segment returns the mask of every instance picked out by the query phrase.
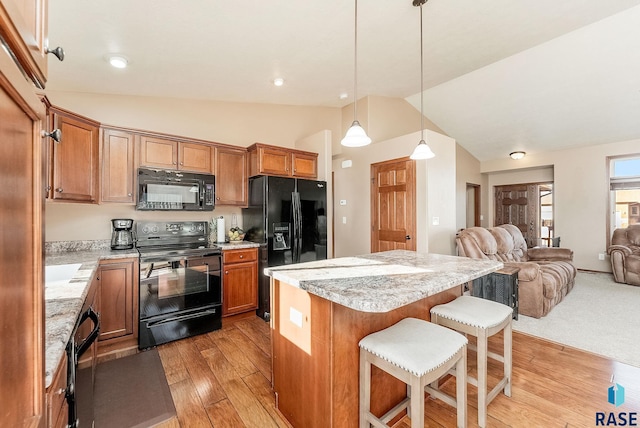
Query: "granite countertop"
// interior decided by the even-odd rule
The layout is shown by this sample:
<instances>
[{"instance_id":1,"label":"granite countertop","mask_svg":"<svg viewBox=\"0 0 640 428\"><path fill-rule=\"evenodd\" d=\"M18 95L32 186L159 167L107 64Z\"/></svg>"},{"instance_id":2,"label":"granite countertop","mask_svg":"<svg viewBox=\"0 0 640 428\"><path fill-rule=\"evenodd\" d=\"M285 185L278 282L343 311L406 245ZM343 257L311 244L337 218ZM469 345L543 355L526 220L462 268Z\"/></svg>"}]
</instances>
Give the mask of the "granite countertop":
<instances>
[{"instance_id":1,"label":"granite countertop","mask_svg":"<svg viewBox=\"0 0 640 428\"><path fill-rule=\"evenodd\" d=\"M237 243L232 243L228 242L224 243L216 243L215 245L219 246L223 251L228 250L243 249L252 248L256 248L260 247L260 244L248 241L241 241Z\"/></svg>"},{"instance_id":2,"label":"granite countertop","mask_svg":"<svg viewBox=\"0 0 640 428\"><path fill-rule=\"evenodd\" d=\"M274 278L328 300L359 311L368 312L387 312L454 287L502 268L502 262L490 260L480 260L446 255L418 253L413 251L395 250L353 257L346 257L275 267L266 268L264 273Z\"/></svg>"},{"instance_id":3,"label":"granite countertop","mask_svg":"<svg viewBox=\"0 0 640 428\"><path fill-rule=\"evenodd\" d=\"M66 245L57 242L46 244L45 266L77 264L80 266L71 279L52 282L45 282L45 384L47 388L51 384L53 375L61 359L85 300L91 282L101 259L138 258L138 253L135 249L129 250L111 251L108 245L92 243L88 244L84 241L74 241Z\"/></svg>"}]
</instances>

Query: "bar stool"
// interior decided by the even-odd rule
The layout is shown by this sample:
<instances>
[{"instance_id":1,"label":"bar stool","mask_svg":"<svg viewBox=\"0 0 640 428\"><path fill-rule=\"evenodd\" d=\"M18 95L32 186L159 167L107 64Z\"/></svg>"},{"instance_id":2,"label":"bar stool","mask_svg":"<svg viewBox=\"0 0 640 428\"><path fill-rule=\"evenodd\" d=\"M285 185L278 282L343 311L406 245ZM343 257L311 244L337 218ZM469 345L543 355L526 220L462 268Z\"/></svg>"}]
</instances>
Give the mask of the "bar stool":
<instances>
[{"instance_id":1,"label":"bar stool","mask_svg":"<svg viewBox=\"0 0 640 428\"><path fill-rule=\"evenodd\" d=\"M360 350L360 428L368 428L372 425L382 428L401 411L406 408L411 421L411 428L424 427L424 391L431 389L430 384L446 374L455 367L456 372L460 374L456 379L456 400L439 391L435 391L438 396L457 408L457 427L466 427L466 348L468 341L466 337L454 331L423 320L412 318L406 318L383 330L368 335L359 342ZM370 405L371 391L371 368L372 364L407 384L407 397L380 418L372 414Z\"/></svg>"},{"instance_id":2,"label":"bar stool","mask_svg":"<svg viewBox=\"0 0 640 428\"><path fill-rule=\"evenodd\" d=\"M478 388L478 423L480 427L486 427L487 409L488 404L503 390L506 396L511 397L512 345L512 308L500 303L471 296L463 295L448 303L431 307L431 321L436 324L448 327L459 332L474 335L477 339L477 345L469 345L470 349L477 349L477 378L469 376L467 381ZM489 357L503 363L504 376L492 390L487 393L487 363ZM496 354L488 351L488 338L504 329L503 355Z\"/></svg>"}]
</instances>

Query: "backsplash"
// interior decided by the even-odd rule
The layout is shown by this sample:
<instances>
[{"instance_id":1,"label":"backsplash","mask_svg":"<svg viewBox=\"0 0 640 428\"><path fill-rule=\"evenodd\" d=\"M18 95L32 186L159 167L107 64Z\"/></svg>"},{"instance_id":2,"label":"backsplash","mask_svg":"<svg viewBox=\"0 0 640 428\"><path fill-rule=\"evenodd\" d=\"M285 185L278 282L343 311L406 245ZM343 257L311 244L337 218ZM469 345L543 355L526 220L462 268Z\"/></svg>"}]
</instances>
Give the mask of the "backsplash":
<instances>
[{"instance_id":1,"label":"backsplash","mask_svg":"<svg viewBox=\"0 0 640 428\"><path fill-rule=\"evenodd\" d=\"M49 242L62 241L83 241L106 240L110 242L112 230L111 225L111 219L118 218L129 218L135 221L141 220L154 221L209 221L214 217L224 216L227 229L231 227L233 214L237 214L238 226L242 227L242 211L240 207L218 206L212 211L206 212L188 212L136 211L133 205L117 204L104 204L100 205L71 203L47 202L45 208L45 241Z\"/></svg>"},{"instance_id":2,"label":"backsplash","mask_svg":"<svg viewBox=\"0 0 640 428\"><path fill-rule=\"evenodd\" d=\"M57 241L45 242L45 254L52 254L64 252L87 251L93 251L110 249L110 240L78 240L74 241Z\"/></svg>"}]
</instances>

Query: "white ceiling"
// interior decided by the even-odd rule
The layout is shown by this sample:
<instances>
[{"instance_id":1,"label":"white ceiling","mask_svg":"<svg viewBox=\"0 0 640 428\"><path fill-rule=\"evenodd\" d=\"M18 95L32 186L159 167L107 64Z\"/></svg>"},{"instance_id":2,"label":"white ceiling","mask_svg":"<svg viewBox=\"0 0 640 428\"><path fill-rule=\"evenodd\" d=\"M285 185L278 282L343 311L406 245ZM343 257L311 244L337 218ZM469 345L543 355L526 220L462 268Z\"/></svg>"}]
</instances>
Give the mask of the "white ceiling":
<instances>
[{"instance_id":1,"label":"white ceiling","mask_svg":"<svg viewBox=\"0 0 640 428\"><path fill-rule=\"evenodd\" d=\"M640 137L640 0L430 0L424 7L425 115L480 160L501 158L516 149L532 153L572 146L606 143ZM354 2L349 0L325 0L314 2L295 0L230 1L120 0L101 1L49 0L49 45L65 47L65 62L50 61L48 89L55 90L299 105L341 107L353 100L353 56ZM360 0L358 7L358 98L369 95L405 98L419 109L419 11L410 1ZM113 52L128 57L131 65L123 71L109 67L105 58ZM284 77L285 85L277 89L271 82L274 77ZM348 99L340 100L339 94L348 93Z\"/></svg>"}]
</instances>

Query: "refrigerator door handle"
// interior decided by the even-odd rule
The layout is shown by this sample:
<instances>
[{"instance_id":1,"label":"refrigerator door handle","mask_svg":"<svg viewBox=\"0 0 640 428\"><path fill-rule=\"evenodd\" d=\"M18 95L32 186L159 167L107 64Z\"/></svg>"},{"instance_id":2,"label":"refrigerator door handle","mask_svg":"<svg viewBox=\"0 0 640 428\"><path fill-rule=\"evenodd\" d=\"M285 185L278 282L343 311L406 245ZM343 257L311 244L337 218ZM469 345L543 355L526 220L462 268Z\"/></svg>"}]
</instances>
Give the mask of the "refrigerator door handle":
<instances>
[{"instance_id":1,"label":"refrigerator door handle","mask_svg":"<svg viewBox=\"0 0 640 428\"><path fill-rule=\"evenodd\" d=\"M301 237L302 233L301 216L301 210L300 195L297 191L292 194L292 204L294 212L294 225L293 223L294 234L293 241L294 239L293 259L294 263L299 263L300 261L302 239Z\"/></svg>"}]
</instances>

